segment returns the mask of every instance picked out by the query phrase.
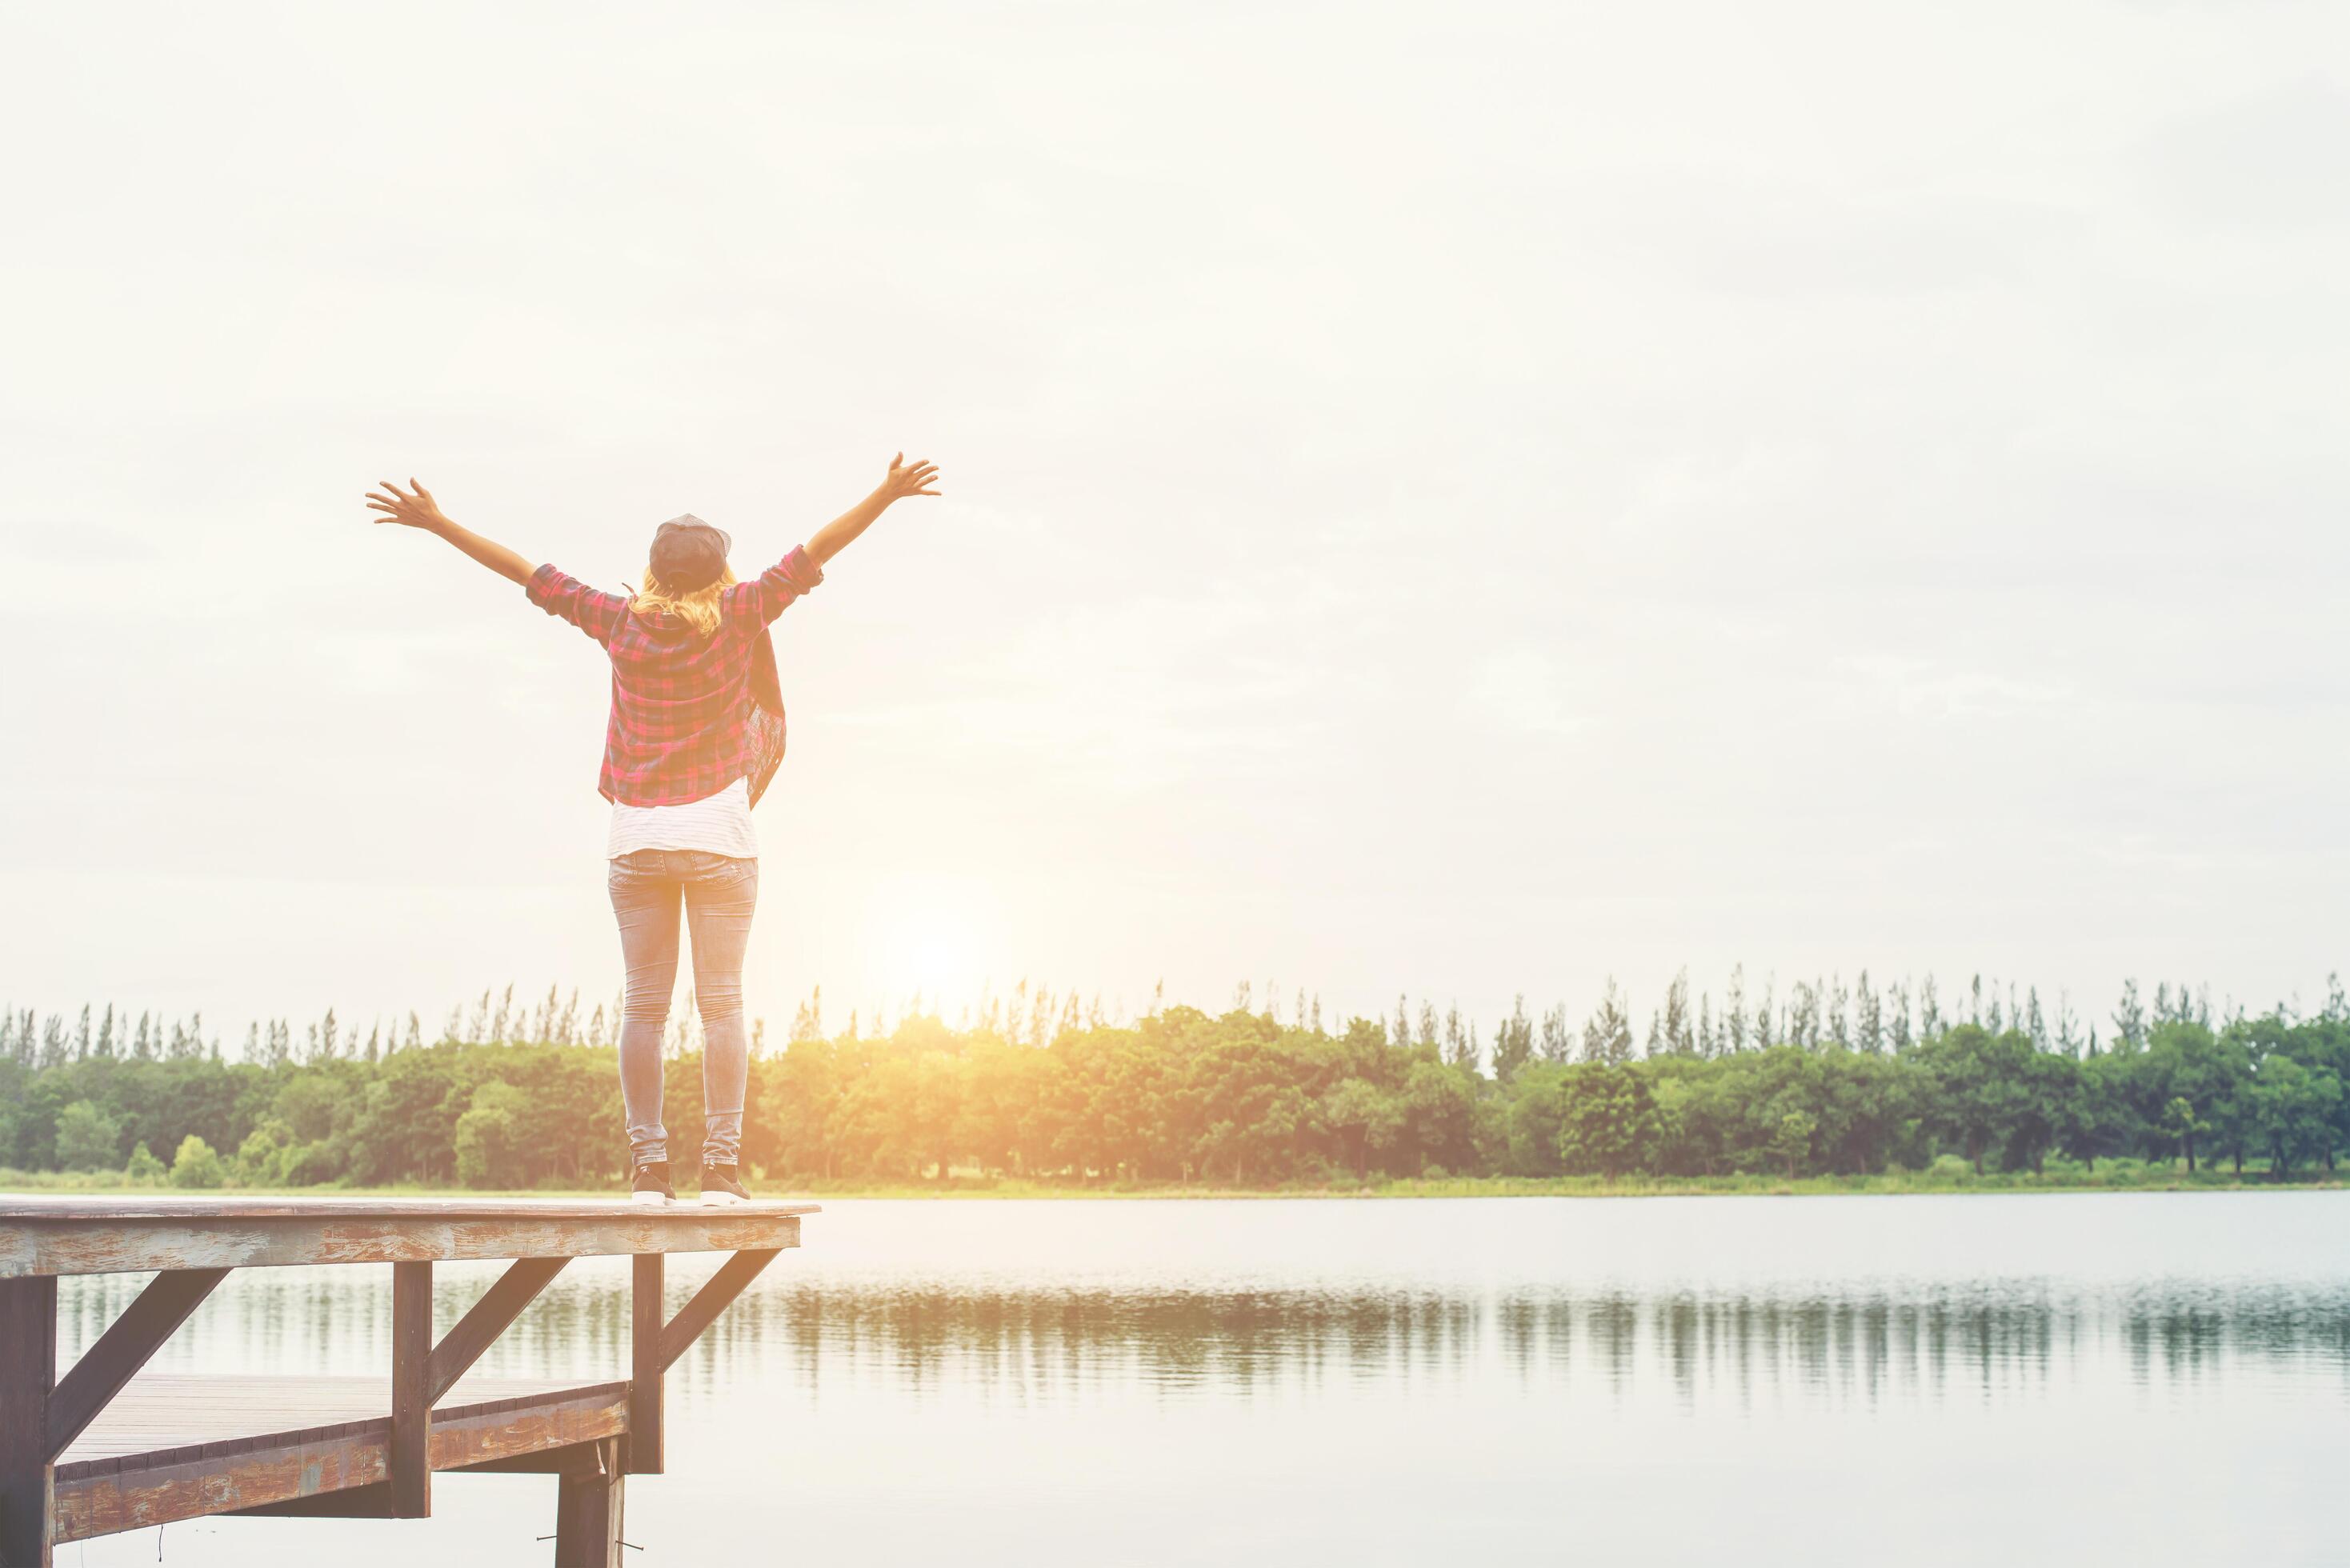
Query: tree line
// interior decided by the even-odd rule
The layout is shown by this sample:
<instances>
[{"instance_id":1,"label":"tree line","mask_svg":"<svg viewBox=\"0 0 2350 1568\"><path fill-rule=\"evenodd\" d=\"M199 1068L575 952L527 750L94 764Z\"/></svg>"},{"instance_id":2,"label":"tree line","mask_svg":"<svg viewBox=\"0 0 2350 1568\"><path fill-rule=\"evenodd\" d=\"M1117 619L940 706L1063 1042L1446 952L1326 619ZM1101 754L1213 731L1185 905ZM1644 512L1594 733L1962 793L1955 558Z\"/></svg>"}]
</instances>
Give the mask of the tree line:
<instances>
[{"instance_id":1,"label":"tree line","mask_svg":"<svg viewBox=\"0 0 2350 1568\"><path fill-rule=\"evenodd\" d=\"M1781 999L1734 974L1720 1004L1677 977L1639 1029L1614 982L1582 1023L1518 1004L1488 1030L1429 1002L1325 1029L1318 998L1284 1005L1243 985L1221 1014L1154 1000L1137 1018L1024 984L948 1022L920 1003L827 1029L820 992L800 1005L780 1048L756 1025L744 1157L771 1179L916 1181L981 1173L1067 1183L1166 1181L1249 1186L1419 1176L1726 1177L1870 1174L1956 1159L1977 1172L2124 1159L2226 1164L2282 1178L2334 1162L2350 1137L2350 1002L2336 981L2318 1012L2212 1010L2207 992L2127 983L2103 1037L2069 1006L1978 980L1946 1003L1932 982L1799 981ZM105 1170L186 1186L429 1183L498 1188L606 1185L626 1174L611 1022L619 1012L556 993L518 1005L511 989L454 1010L429 1042L416 1015L359 1033L327 1012L296 1041L289 1020L256 1021L234 1061L191 1020L83 1008L76 1018L0 1009L0 1165L21 1170ZM700 1044L690 1003L676 1010L666 1052L671 1136L689 1158L700 1123Z\"/></svg>"}]
</instances>

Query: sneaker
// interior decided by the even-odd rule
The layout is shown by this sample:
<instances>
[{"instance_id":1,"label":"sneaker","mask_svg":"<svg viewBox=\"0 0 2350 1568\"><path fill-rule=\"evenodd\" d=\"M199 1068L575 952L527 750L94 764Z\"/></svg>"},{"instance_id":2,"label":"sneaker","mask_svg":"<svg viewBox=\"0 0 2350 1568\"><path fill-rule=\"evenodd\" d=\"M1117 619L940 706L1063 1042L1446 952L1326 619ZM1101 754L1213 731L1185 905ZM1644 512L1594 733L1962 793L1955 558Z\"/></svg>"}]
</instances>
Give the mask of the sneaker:
<instances>
[{"instance_id":1,"label":"sneaker","mask_svg":"<svg viewBox=\"0 0 2350 1568\"><path fill-rule=\"evenodd\" d=\"M667 1206L675 1202L675 1193L671 1184L668 1161L646 1161L635 1167L632 1180L631 1203L650 1206Z\"/></svg>"},{"instance_id":2,"label":"sneaker","mask_svg":"<svg viewBox=\"0 0 2350 1568\"><path fill-rule=\"evenodd\" d=\"M702 1167L701 1186L701 1203L706 1207L735 1206L751 1202L751 1197L741 1183L739 1167L734 1164L706 1163Z\"/></svg>"}]
</instances>

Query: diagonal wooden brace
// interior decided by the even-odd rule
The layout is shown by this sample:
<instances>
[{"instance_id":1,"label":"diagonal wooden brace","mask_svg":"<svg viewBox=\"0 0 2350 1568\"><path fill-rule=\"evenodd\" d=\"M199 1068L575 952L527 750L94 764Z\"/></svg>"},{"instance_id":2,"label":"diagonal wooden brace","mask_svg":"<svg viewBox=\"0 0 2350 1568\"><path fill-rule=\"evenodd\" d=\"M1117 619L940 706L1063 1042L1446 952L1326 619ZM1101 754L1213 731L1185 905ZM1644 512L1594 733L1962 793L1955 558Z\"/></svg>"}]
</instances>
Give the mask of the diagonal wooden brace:
<instances>
[{"instance_id":1,"label":"diagonal wooden brace","mask_svg":"<svg viewBox=\"0 0 2350 1568\"><path fill-rule=\"evenodd\" d=\"M664 1327L660 1333L657 1358L659 1371L665 1373L764 1267L779 1254L778 1250L752 1250L735 1252Z\"/></svg>"},{"instance_id":2,"label":"diagonal wooden brace","mask_svg":"<svg viewBox=\"0 0 2350 1568\"><path fill-rule=\"evenodd\" d=\"M52 1462L62 1454L230 1272L224 1267L160 1272L58 1383L49 1398L46 1431L47 1454Z\"/></svg>"},{"instance_id":3,"label":"diagonal wooden brace","mask_svg":"<svg viewBox=\"0 0 2350 1568\"><path fill-rule=\"evenodd\" d=\"M513 1263L431 1351L425 1377L426 1407L435 1406L566 1264L567 1257L524 1258Z\"/></svg>"}]
</instances>

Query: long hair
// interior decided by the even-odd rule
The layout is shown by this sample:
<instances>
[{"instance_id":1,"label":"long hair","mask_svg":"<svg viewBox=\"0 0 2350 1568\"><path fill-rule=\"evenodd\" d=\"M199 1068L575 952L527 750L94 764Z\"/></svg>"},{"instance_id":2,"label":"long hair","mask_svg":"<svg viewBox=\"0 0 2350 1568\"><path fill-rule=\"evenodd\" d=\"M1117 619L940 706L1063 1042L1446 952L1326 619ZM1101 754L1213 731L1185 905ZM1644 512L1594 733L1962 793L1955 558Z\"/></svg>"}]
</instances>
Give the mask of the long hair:
<instances>
[{"instance_id":1,"label":"long hair","mask_svg":"<svg viewBox=\"0 0 2350 1568\"><path fill-rule=\"evenodd\" d=\"M666 610L681 618L703 637L714 635L723 617L720 600L725 589L738 581L730 569L723 568L716 581L691 593L678 594L662 586L649 566L643 576L640 591L632 598L630 608L639 614Z\"/></svg>"}]
</instances>

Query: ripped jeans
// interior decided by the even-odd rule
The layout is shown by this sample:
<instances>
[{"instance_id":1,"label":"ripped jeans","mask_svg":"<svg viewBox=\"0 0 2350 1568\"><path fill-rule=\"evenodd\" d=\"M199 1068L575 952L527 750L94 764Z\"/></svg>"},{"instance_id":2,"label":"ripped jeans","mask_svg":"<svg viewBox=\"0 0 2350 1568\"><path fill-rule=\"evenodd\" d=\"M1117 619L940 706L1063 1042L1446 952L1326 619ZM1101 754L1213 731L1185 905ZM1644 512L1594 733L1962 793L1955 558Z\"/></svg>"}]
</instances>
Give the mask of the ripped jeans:
<instances>
[{"instance_id":1,"label":"ripped jeans","mask_svg":"<svg viewBox=\"0 0 2350 1568\"><path fill-rule=\"evenodd\" d=\"M633 1163L669 1158L663 1116L662 1041L679 961L681 903L691 930L694 995L703 1029L704 1164L738 1164L749 1055L741 978L757 891L757 860L692 850L643 849L609 860L608 886L619 930L626 977L619 1052L623 1104Z\"/></svg>"}]
</instances>

